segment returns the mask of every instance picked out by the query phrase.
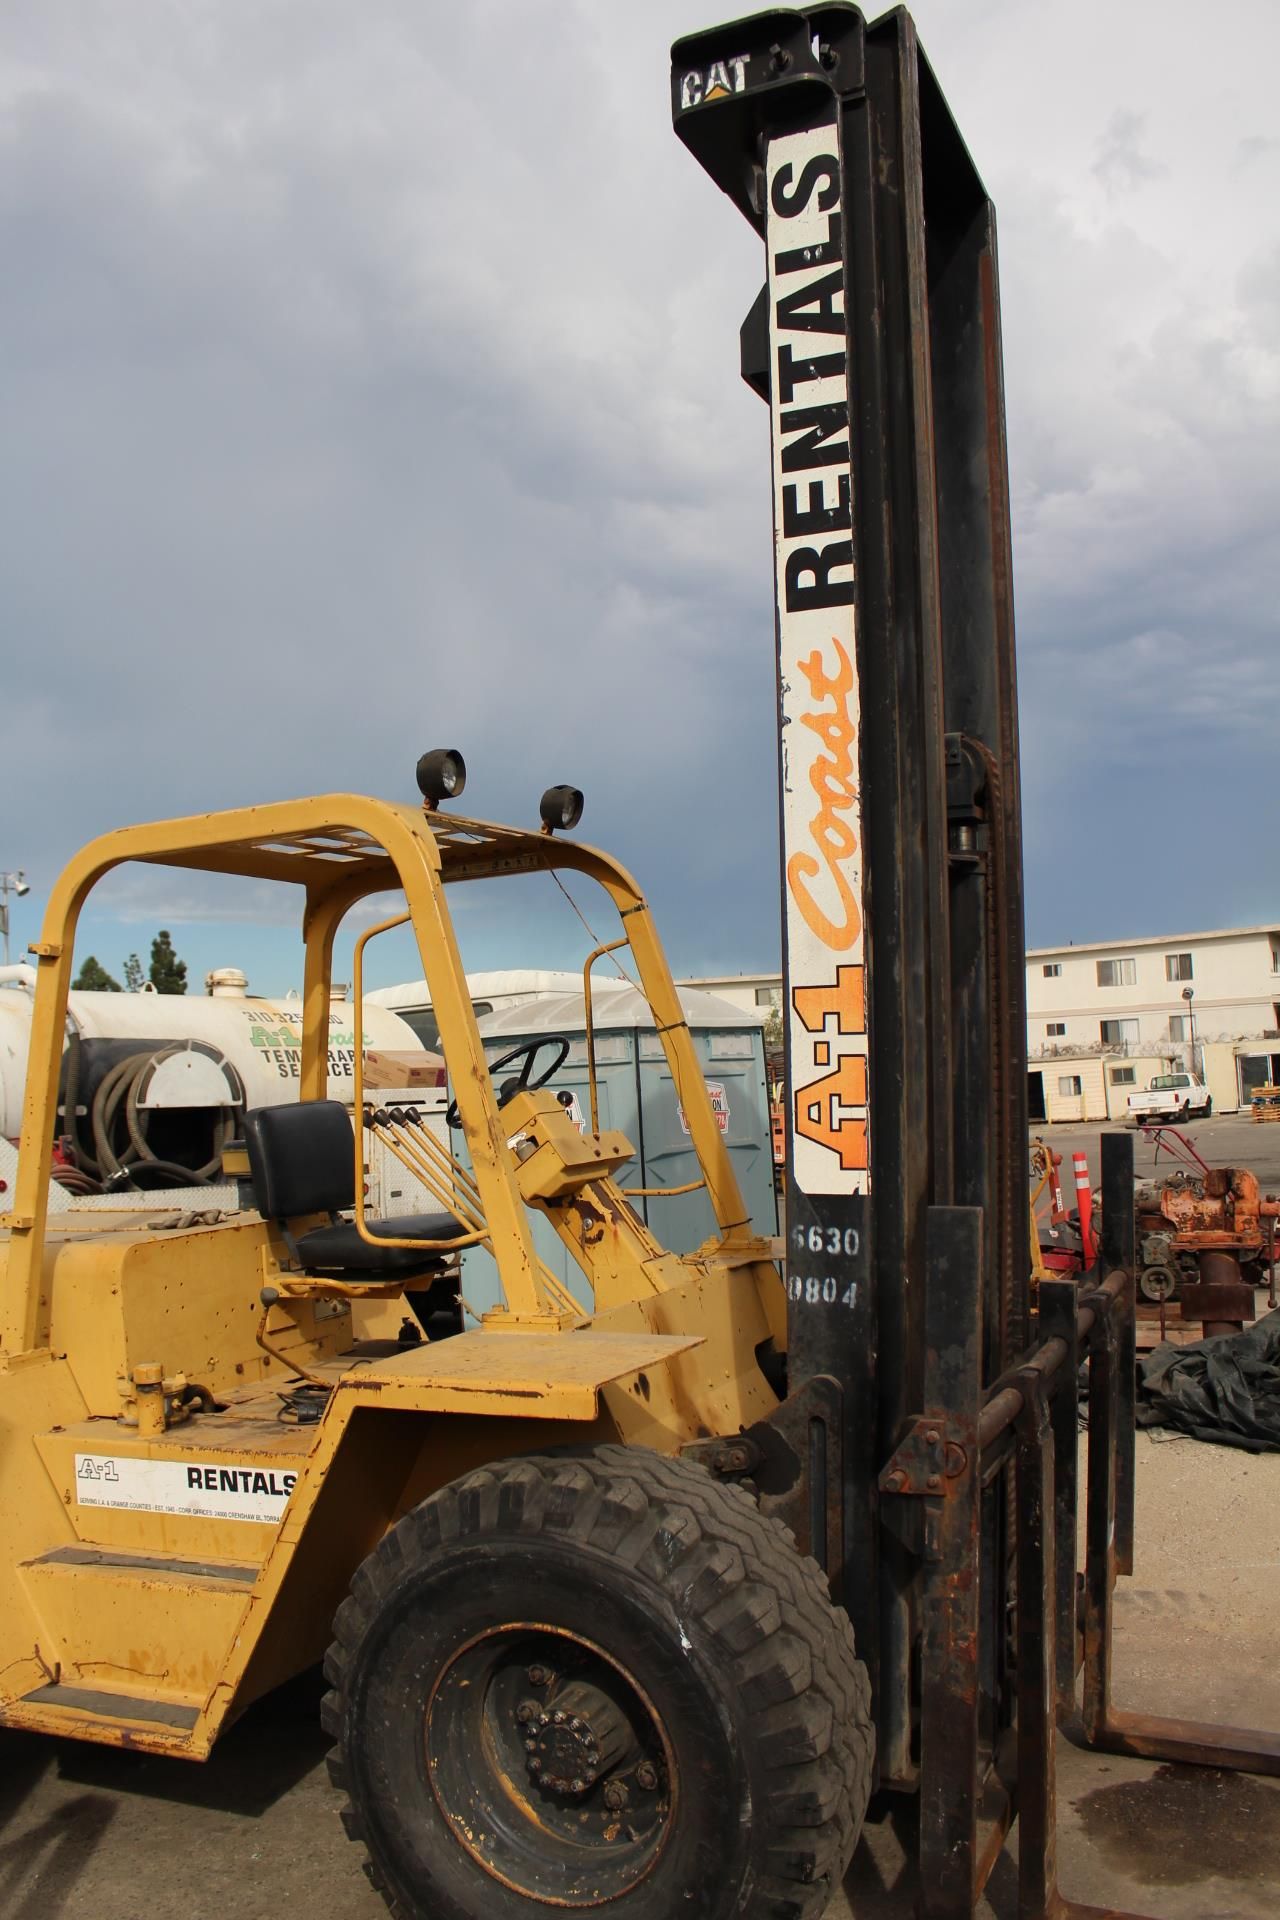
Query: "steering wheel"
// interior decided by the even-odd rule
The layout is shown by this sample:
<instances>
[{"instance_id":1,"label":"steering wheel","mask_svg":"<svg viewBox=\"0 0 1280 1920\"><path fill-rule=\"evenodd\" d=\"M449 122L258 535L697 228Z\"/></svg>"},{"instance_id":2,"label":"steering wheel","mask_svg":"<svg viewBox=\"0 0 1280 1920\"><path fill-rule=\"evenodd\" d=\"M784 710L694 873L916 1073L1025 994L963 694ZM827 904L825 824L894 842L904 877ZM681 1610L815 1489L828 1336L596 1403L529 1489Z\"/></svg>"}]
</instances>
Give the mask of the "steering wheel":
<instances>
[{"instance_id":1,"label":"steering wheel","mask_svg":"<svg viewBox=\"0 0 1280 1920\"><path fill-rule=\"evenodd\" d=\"M498 1105L502 1106L518 1092L538 1089L546 1085L562 1067L570 1052L571 1041L560 1035L549 1035L518 1045L488 1065L491 1080L501 1070L519 1059L524 1063L518 1075L499 1090ZM532 1075L533 1063L540 1051L547 1047L557 1048L555 1056L545 1070L534 1079ZM462 1130L462 1121L455 1098L446 1108L445 1119L450 1128Z\"/></svg>"}]
</instances>

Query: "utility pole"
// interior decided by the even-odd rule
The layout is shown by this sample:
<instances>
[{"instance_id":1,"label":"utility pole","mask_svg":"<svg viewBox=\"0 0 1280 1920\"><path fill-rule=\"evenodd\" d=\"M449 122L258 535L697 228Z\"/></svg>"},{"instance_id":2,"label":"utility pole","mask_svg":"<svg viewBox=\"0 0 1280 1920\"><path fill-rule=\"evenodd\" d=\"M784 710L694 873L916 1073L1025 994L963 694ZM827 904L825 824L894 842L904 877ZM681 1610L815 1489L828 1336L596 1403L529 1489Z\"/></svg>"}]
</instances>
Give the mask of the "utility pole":
<instances>
[{"instance_id":1,"label":"utility pole","mask_svg":"<svg viewBox=\"0 0 1280 1920\"><path fill-rule=\"evenodd\" d=\"M10 920L9 897L11 893L21 898L30 892L23 869L14 872L0 871L0 933L3 943L3 963L6 967L10 962Z\"/></svg>"},{"instance_id":2,"label":"utility pole","mask_svg":"<svg viewBox=\"0 0 1280 1920\"><path fill-rule=\"evenodd\" d=\"M1195 1024L1193 1003L1194 997L1194 989L1188 986L1182 990L1182 996L1186 1004L1189 1034L1189 1057L1190 1071L1198 1076L1200 1071L1198 1064L1195 1035Z\"/></svg>"}]
</instances>

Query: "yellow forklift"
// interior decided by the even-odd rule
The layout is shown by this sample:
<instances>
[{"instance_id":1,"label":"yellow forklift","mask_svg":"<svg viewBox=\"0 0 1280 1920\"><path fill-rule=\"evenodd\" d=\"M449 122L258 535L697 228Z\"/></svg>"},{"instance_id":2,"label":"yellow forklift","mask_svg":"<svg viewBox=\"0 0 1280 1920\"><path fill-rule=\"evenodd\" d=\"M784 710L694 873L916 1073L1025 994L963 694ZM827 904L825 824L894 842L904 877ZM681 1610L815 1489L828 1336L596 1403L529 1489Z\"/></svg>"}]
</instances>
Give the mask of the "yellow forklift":
<instances>
[{"instance_id":1,"label":"yellow forklift","mask_svg":"<svg viewBox=\"0 0 1280 1920\"><path fill-rule=\"evenodd\" d=\"M616 861L552 832L578 809L572 789L549 790L540 831L500 827L442 812L465 778L460 754L436 751L418 763L423 806L332 795L112 832L83 849L53 888L40 941L24 1125L5 1252L0 1413L2 1724L199 1760L251 1700L324 1656L333 1689L324 1708L350 1824L395 1912L484 1914L615 1903L621 1913L820 1911L848 1861L871 1786L870 1693L846 1617L784 1526L735 1482L779 1405L787 1310L774 1244L754 1235L645 898ZM244 1144L255 1208L174 1223L146 1194L117 1197L114 1211L47 1211L74 927L93 885L127 860L300 887L305 945L300 1102L247 1113ZM719 1228L712 1242L682 1259L661 1248L615 1177L634 1151L619 1132L579 1129L548 1085L569 1046L552 1036L487 1065L450 918L446 889L465 880L552 869L590 876L611 900L656 1022ZM367 942L391 926L412 925L447 1058L465 1158L402 1109L357 1101L368 1124L439 1203L436 1212L386 1220L365 1217L360 1131L326 1091L331 959L337 927L359 902L394 890L405 908L356 940L356 1031ZM458 1251L482 1244L496 1259L504 1298L468 1332L449 1313ZM359 1343L352 1312L406 1293L441 1339ZM534 1251L530 1214L549 1220L590 1286L589 1313Z\"/></svg>"},{"instance_id":2,"label":"yellow forklift","mask_svg":"<svg viewBox=\"0 0 1280 1920\"><path fill-rule=\"evenodd\" d=\"M1123 1713L1111 1698L1112 1592L1133 1558L1134 1218L1131 1140L1103 1140L1103 1224L1095 1269L1030 1290L1017 720L994 212L906 15L833 4L767 13L676 43L671 80L676 132L764 242L767 282L741 330L742 373L770 408L775 515L787 1116L784 1243L752 1230L644 895L616 861L571 838L582 797L550 788L535 830L460 817L461 757L437 750L418 762L419 806L343 794L138 827L91 842L54 887L39 942L26 1109L0 1289L0 1724L198 1760L248 1703L324 1655L333 1776L374 1881L399 1920L521 1920L585 1909L619 1920L818 1920L838 1891L872 1794L912 1813L917 1906L925 1920L969 1920L1016 1818L1020 1920L1087 1915L1059 1892L1054 1835L1056 1726L1080 1707L1083 1738L1108 1751L1280 1772L1275 1736ZM176 1220L146 1195L118 1196L117 1210L48 1211L74 928L92 886L129 860L299 887L305 951L300 1101L245 1115L249 1207ZM551 870L597 882L618 924L585 965L625 946L652 1011L718 1230L692 1255L660 1246L623 1185L632 1144L592 1116L581 1132L553 1088L568 1042L554 1037L486 1061L447 905L454 884ZM417 944L454 1091L450 1143L357 1087L357 1123L325 1097L329 980L336 932L360 902L395 892L404 908L356 939L356 1033L368 941L407 923ZM363 1127L380 1136L436 1204L423 1215L370 1220L363 1194ZM493 1254L502 1298L465 1325L453 1276L469 1246ZM431 1339L359 1340L363 1308L405 1295ZM1077 1577L1077 1378L1090 1394L1083 1578ZM530 1221L544 1220L582 1278L573 1291L540 1259Z\"/></svg>"}]
</instances>

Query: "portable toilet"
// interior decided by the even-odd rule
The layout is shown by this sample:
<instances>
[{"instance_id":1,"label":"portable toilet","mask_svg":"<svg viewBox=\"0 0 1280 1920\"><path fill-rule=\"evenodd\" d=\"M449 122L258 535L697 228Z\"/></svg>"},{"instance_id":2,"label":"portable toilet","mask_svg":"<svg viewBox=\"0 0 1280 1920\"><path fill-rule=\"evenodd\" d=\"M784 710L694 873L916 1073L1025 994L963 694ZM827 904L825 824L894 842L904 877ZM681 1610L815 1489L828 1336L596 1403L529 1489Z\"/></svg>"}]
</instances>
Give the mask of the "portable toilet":
<instances>
[{"instance_id":1,"label":"portable toilet","mask_svg":"<svg viewBox=\"0 0 1280 1920\"><path fill-rule=\"evenodd\" d=\"M701 1178L680 1098L646 999L627 982L603 976L591 986L600 1128L620 1129L636 1148L636 1158L618 1171L617 1182L622 1188L678 1188ZM761 1014L695 989L680 989L680 999L728 1152L756 1232L767 1237L777 1232L777 1210ZM564 1095L572 1120L584 1131L591 1121L584 993L577 990L548 992L481 1017L478 1026L489 1061L537 1039L565 1039L570 1051L548 1087ZM691 1193L634 1197L633 1204L663 1246L677 1253L692 1252L718 1231L710 1200L704 1186ZM497 1274L492 1258L484 1249L469 1249L464 1256L464 1292L469 1304L484 1309L498 1299ZM534 1219L534 1240L539 1255L556 1275L582 1298L581 1271L547 1221ZM535 1076L552 1057L549 1051L533 1064Z\"/></svg>"},{"instance_id":2,"label":"portable toilet","mask_svg":"<svg viewBox=\"0 0 1280 1920\"><path fill-rule=\"evenodd\" d=\"M466 979L473 1010L478 1019L513 1006L532 1002L548 992L571 991L581 983L581 970L503 969L467 973ZM421 978L366 992L365 1003L391 1009L410 1026L426 1048L435 1049L439 1044L439 1032L426 980Z\"/></svg>"}]
</instances>

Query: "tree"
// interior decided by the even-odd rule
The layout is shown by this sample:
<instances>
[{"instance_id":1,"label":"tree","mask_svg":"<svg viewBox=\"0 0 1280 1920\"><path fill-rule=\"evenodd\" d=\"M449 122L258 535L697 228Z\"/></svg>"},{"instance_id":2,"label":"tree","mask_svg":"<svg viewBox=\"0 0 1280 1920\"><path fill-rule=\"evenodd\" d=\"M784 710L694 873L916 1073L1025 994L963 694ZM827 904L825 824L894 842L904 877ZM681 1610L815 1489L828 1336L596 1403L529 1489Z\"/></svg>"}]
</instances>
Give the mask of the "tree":
<instances>
[{"instance_id":1,"label":"tree","mask_svg":"<svg viewBox=\"0 0 1280 1920\"><path fill-rule=\"evenodd\" d=\"M160 930L152 943L149 973L150 981L159 994L182 995L186 993L187 965L176 956L168 930Z\"/></svg>"},{"instance_id":2,"label":"tree","mask_svg":"<svg viewBox=\"0 0 1280 1920\"><path fill-rule=\"evenodd\" d=\"M776 1007L771 1009L766 1019L763 1030L764 1043L767 1050L781 1049L784 1042L784 1034L781 1010Z\"/></svg>"},{"instance_id":3,"label":"tree","mask_svg":"<svg viewBox=\"0 0 1280 1920\"><path fill-rule=\"evenodd\" d=\"M144 971L139 956L135 953L131 953L124 964L124 990L133 993L141 991L144 981Z\"/></svg>"},{"instance_id":4,"label":"tree","mask_svg":"<svg viewBox=\"0 0 1280 1920\"><path fill-rule=\"evenodd\" d=\"M92 954L85 959L73 984L74 989L80 991L104 991L117 992L121 990L120 983L105 970Z\"/></svg>"}]
</instances>

